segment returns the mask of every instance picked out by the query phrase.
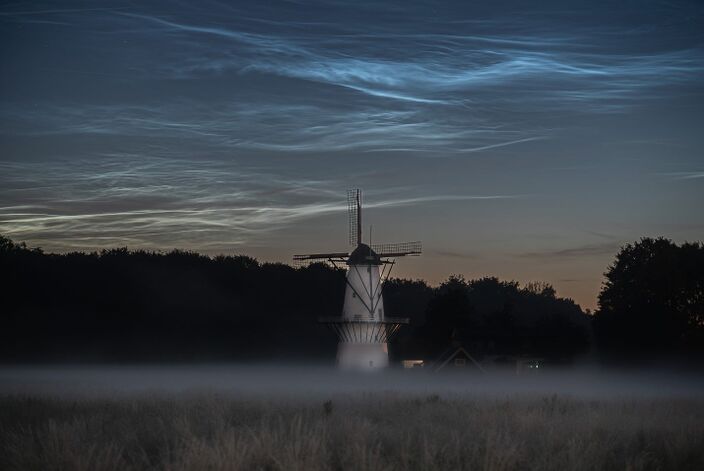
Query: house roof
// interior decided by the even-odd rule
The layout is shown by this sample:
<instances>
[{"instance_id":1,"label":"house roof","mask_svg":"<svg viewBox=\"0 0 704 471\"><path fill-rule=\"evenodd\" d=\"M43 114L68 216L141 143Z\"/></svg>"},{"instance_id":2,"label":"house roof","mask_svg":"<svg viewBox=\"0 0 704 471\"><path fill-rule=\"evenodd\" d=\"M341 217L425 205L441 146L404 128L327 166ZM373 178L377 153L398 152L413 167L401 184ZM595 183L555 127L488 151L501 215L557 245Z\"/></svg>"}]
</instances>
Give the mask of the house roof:
<instances>
[{"instance_id":1,"label":"house roof","mask_svg":"<svg viewBox=\"0 0 704 471\"><path fill-rule=\"evenodd\" d=\"M470 360L474 365L477 368L482 372L486 372L485 371L482 366L461 346L455 346L453 345L444 351L437 359L433 364L433 371L439 371L444 367L452 360L460 356L464 356Z\"/></svg>"}]
</instances>

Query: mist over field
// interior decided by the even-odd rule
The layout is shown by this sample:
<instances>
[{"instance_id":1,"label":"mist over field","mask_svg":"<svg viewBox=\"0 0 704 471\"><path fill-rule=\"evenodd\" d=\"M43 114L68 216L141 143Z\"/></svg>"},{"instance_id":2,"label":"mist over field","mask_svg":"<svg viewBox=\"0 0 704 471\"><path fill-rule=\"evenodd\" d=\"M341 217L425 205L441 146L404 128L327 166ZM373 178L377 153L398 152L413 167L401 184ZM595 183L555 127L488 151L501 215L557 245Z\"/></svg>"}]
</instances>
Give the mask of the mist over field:
<instances>
[{"instance_id":1,"label":"mist over field","mask_svg":"<svg viewBox=\"0 0 704 471\"><path fill-rule=\"evenodd\" d=\"M0 371L0 468L10 470L47 469L96 470L392 470L459 470L463 469L506 470L701 469L704 463L701 447L704 437L704 377L671 372L623 371L563 371L531 376L442 374L411 370L390 370L377 374L347 374L321 366L221 365L177 366L70 366L3 367Z\"/></svg>"},{"instance_id":2,"label":"mist over field","mask_svg":"<svg viewBox=\"0 0 704 471\"><path fill-rule=\"evenodd\" d=\"M477 397L504 398L518 396L564 395L573 397L598 399L704 397L704 374L663 368L615 370L592 367L556 369L520 375L508 370L485 373L478 372L434 372L430 369L394 369L369 373L341 371L332 367L317 365L281 365L261 363L253 364L137 365L71 365L5 366L0 368L0 394L26 394L44 396L120 396L142 394L216 393L235 397L306 398L326 399L349 398L370 393L388 393L401 396L431 394L456 397Z\"/></svg>"}]
</instances>

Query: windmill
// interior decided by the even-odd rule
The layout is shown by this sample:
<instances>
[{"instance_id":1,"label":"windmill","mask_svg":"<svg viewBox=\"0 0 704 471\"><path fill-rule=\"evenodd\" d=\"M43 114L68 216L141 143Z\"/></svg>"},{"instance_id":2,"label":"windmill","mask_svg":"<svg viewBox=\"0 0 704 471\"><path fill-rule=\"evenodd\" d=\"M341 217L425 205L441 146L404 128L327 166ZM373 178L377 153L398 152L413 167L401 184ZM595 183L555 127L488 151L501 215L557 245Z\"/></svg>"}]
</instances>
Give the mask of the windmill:
<instances>
[{"instance_id":1,"label":"windmill","mask_svg":"<svg viewBox=\"0 0 704 471\"><path fill-rule=\"evenodd\" d=\"M404 256L416 256L421 254L421 242L410 242L386 244L363 244L362 239L362 210L360 189L348 190L349 243L352 251L293 255L296 262L319 261L328 261L336 267L347 266L345 296L342 315L335 317L322 317L318 321L328 325L338 336L337 362L340 367L348 369L374 369L388 366L388 342L401 327L409 322L407 318L389 318L384 315L383 289L397 258Z\"/></svg>"}]
</instances>

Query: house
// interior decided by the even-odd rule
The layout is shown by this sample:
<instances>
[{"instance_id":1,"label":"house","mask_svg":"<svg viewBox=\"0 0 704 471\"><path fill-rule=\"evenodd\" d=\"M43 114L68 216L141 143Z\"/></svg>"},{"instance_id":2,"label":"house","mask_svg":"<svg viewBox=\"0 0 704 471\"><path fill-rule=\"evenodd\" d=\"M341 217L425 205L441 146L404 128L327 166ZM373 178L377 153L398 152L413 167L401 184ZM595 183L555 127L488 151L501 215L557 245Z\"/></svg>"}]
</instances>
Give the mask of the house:
<instances>
[{"instance_id":1,"label":"house","mask_svg":"<svg viewBox=\"0 0 704 471\"><path fill-rule=\"evenodd\" d=\"M462 345L456 345L453 341L453 345L443 352L435 361L432 366L433 371L447 371L454 370L461 371L461 370L485 372L484 368L472 356Z\"/></svg>"}]
</instances>

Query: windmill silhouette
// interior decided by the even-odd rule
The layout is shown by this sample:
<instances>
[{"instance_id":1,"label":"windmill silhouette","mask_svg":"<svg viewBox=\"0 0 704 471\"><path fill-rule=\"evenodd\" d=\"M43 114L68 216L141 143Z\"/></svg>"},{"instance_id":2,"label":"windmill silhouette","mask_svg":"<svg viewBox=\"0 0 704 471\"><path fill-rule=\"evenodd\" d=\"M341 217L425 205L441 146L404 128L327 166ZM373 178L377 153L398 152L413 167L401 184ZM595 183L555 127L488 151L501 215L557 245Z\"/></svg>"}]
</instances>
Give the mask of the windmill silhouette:
<instances>
[{"instance_id":1,"label":"windmill silhouette","mask_svg":"<svg viewBox=\"0 0 704 471\"><path fill-rule=\"evenodd\" d=\"M388 366L388 343L401 326L409 322L407 318L389 318L384 315L383 289L397 258L405 256L416 256L421 254L421 243L417 241L386 244L366 244L362 242L362 214L361 193L360 189L348 190L349 243L352 251L294 255L294 260L298 262L325 260L337 267L347 265L345 296L342 315L335 317L321 317L318 322L326 324L334 330L338 337L337 363L341 368L352 369L374 369Z\"/></svg>"}]
</instances>

